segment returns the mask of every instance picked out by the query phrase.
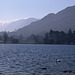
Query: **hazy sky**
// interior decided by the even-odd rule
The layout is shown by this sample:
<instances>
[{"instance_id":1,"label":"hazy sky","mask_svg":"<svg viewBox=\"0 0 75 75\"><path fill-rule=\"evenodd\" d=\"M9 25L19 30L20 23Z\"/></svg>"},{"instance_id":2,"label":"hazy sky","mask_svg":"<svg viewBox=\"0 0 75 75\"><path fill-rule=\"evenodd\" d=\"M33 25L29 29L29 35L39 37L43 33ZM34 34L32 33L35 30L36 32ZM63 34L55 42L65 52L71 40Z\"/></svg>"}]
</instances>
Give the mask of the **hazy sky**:
<instances>
[{"instance_id":1,"label":"hazy sky","mask_svg":"<svg viewBox=\"0 0 75 75\"><path fill-rule=\"evenodd\" d=\"M6 21L15 19L26 18L30 17L41 18L50 13L56 13L61 10L69 6L75 5L75 0L0 0L0 21Z\"/></svg>"}]
</instances>

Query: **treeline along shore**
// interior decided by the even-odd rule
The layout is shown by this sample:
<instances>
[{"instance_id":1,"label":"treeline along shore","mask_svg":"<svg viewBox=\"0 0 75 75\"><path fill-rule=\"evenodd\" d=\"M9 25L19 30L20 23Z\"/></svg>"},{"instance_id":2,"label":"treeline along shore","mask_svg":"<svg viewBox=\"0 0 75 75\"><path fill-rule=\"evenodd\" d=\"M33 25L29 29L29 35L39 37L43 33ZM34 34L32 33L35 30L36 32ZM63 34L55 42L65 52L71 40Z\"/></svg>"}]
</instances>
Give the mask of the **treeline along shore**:
<instances>
[{"instance_id":1,"label":"treeline along shore","mask_svg":"<svg viewBox=\"0 0 75 75\"><path fill-rule=\"evenodd\" d=\"M8 44L6 43L11 44L75 44L75 31L72 31L70 28L66 34L64 31L59 31L61 32L57 31L53 31L52 29L48 32L44 34L46 35L42 36L40 35L36 35L32 34L31 36L28 37L28 35L26 39L23 35L16 36L18 35L11 35L11 36L7 33L9 32L3 32L2 36L1 34L0 37L0 43L3 44Z\"/></svg>"}]
</instances>

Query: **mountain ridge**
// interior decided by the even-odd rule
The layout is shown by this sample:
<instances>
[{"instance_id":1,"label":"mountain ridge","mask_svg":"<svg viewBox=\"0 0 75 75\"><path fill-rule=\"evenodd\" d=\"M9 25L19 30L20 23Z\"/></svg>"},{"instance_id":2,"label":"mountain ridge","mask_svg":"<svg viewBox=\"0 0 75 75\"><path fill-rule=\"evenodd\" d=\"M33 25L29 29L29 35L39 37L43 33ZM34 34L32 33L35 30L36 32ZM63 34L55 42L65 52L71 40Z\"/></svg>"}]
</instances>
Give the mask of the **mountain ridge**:
<instances>
[{"instance_id":1,"label":"mountain ridge","mask_svg":"<svg viewBox=\"0 0 75 75\"><path fill-rule=\"evenodd\" d=\"M15 35L20 34L27 36L31 36L29 35L34 34L36 35L42 33L44 33L50 30L51 29L55 30L58 31L56 30L61 31L65 31L66 32L70 29L75 30L75 21L74 23L75 17L75 4L74 6L68 7L62 10L55 14L53 13L51 13L46 16L40 20L32 23L29 25L17 30L15 33L17 34Z\"/></svg>"},{"instance_id":2,"label":"mountain ridge","mask_svg":"<svg viewBox=\"0 0 75 75\"><path fill-rule=\"evenodd\" d=\"M23 27L28 25L32 22L39 20L35 18L29 18L27 19L21 19L8 23L4 23L1 27L2 30L0 30L1 31L7 31L11 32ZM1 24L2 24L2 23L1 22Z\"/></svg>"}]
</instances>

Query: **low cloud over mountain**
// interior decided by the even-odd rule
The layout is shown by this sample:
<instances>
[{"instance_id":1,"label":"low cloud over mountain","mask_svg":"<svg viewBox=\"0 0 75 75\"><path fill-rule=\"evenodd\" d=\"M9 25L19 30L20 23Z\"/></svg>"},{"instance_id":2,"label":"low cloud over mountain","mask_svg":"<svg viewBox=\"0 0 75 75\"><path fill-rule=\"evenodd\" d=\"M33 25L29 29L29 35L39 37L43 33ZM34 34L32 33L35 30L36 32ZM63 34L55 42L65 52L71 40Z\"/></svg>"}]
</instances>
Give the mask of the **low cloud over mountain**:
<instances>
[{"instance_id":1,"label":"low cloud over mountain","mask_svg":"<svg viewBox=\"0 0 75 75\"><path fill-rule=\"evenodd\" d=\"M30 18L26 19L22 19L18 20L8 23L0 23L0 31L7 31L11 32L23 27L28 25L32 22L39 20L34 18L33 18Z\"/></svg>"}]
</instances>

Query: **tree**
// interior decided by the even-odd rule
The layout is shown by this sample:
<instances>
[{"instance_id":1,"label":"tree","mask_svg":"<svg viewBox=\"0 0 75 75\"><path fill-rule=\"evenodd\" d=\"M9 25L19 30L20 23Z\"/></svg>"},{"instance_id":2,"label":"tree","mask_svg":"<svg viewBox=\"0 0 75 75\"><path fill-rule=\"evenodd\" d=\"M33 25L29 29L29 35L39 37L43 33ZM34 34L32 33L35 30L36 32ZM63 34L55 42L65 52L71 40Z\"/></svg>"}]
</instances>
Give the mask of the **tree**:
<instances>
[{"instance_id":1,"label":"tree","mask_svg":"<svg viewBox=\"0 0 75 75\"><path fill-rule=\"evenodd\" d=\"M35 35L33 33L31 36L27 37L26 42L29 43L36 43L37 41L37 39Z\"/></svg>"},{"instance_id":2,"label":"tree","mask_svg":"<svg viewBox=\"0 0 75 75\"><path fill-rule=\"evenodd\" d=\"M14 39L13 38L12 43L19 43L19 39Z\"/></svg>"},{"instance_id":3,"label":"tree","mask_svg":"<svg viewBox=\"0 0 75 75\"><path fill-rule=\"evenodd\" d=\"M5 33L4 31L3 35L3 39L4 43L8 42L9 41L9 37L6 31Z\"/></svg>"},{"instance_id":4,"label":"tree","mask_svg":"<svg viewBox=\"0 0 75 75\"><path fill-rule=\"evenodd\" d=\"M19 43L19 39L15 38L12 36L10 38L10 42L13 43Z\"/></svg>"},{"instance_id":5,"label":"tree","mask_svg":"<svg viewBox=\"0 0 75 75\"><path fill-rule=\"evenodd\" d=\"M49 43L53 44L54 42L54 31L51 29L49 32Z\"/></svg>"},{"instance_id":6,"label":"tree","mask_svg":"<svg viewBox=\"0 0 75 75\"><path fill-rule=\"evenodd\" d=\"M59 39L61 44L67 44L67 34L63 31L61 31L60 34L60 39Z\"/></svg>"},{"instance_id":7,"label":"tree","mask_svg":"<svg viewBox=\"0 0 75 75\"><path fill-rule=\"evenodd\" d=\"M3 43L3 40L1 35L0 38L0 43Z\"/></svg>"},{"instance_id":8,"label":"tree","mask_svg":"<svg viewBox=\"0 0 75 75\"><path fill-rule=\"evenodd\" d=\"M39 35L36 36L35 34L34 37L33 36L35 43L39 43Z\"/></svg>"},{"instance_id":9,"label":"tree","mask_svg":"<svg viewBox=\"0 0 75 75\"><path fill-rule=\"evenodd\" d=\"M0 36L0 40L2 41L2 36Z\"/></svg>"},{"instance_id":10,"label":"tree","mask_svg":"<svg viewBox=\"0 0 75 75\"><path fill-rule=\"evenodd\" d=\"M17 38L19 38L19 42L22 43L24 43L25 42L24 37L25 36L21 35Z\"/></svg>"},{"instance_id":11,"label":"tree","mask_svg":"<svg viewBox=\"0 0 75 75\"><path fill-rule=\"evenodd\" d=\"M45 44L49 44L49 37L48 33L46 33L44 39L43 39Z\"/></svg>"},{"instance_id":12,"label":"tree","mask_svg":"<svg viewBox=\"0 0 75 75\"><path fill-rule=\"evenodd\" d=\"M60 32L58 31L54 31L54 36L53 34L54 38L55 39L53 39L55 44L59 44L60 42Z\"/></svg>"},{"instance_id":13,"label":"tree","mask_svg":"<svg viewBox=\"0 0 75 75\"><path fill-rule=\"evenodd\" d=\"M73 37L72 32L71 28L70 30L69 28L68 35L68 44L71 44L72 42Z\"/></svg>"},{"instance_id":14,"label":"tree","mask_svg":"<svg viewBox=\"0 0 75 75\"><path fill-rule=\"evenodd\" d=\"M75 43L75 31L73 31L73 41L72 39L74 45Z\"/></svg>"}]
</instances>

